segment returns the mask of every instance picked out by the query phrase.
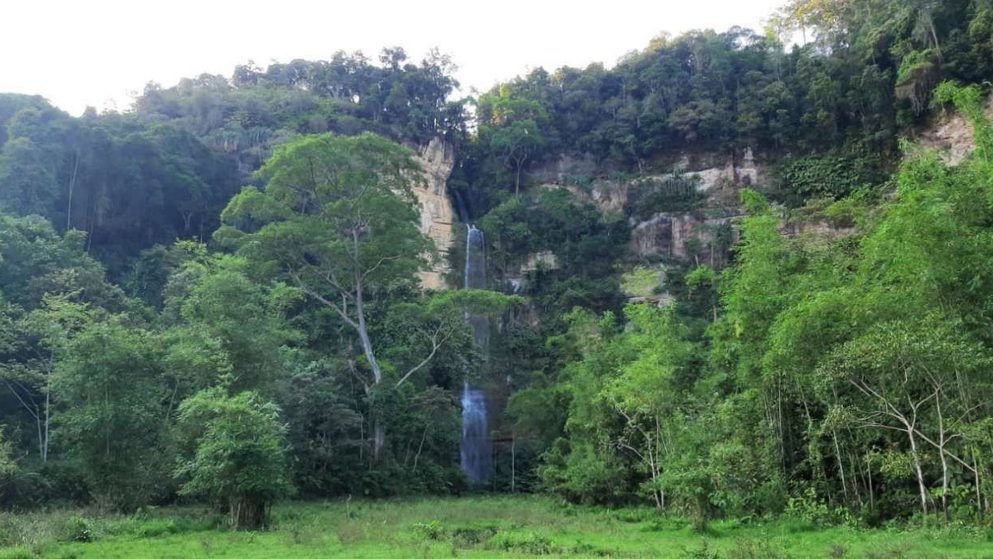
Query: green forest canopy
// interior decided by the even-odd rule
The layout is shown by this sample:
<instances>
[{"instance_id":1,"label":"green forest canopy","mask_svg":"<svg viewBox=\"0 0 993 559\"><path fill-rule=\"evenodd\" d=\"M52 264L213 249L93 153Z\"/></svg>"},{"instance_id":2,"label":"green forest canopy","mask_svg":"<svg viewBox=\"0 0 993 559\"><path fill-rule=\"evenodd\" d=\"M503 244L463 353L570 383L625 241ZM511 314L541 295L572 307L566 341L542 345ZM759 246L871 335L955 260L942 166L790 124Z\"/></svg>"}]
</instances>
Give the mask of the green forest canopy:
<instances>
[{"instance_id":1,"label":"green forest canopy","mask_svg":"<svg viewBox=\"0 0 993 559\"><path fill-rule=\"evenodd\" d=\"M459 493L467 487L458 466L459 412L454 395L468 377L508 400L493 429L515 441L513 458L498 453L491 490L549 491L579 503L647 503L699 519L794 512L827 521L853 517L868 523L920 514L970 520L993 512L993 376L992 128L984 113L986 80L993 70L993 7L986 1L794 0L776 14L766 34L738 28L661 37L613 66L533 71L472 98L457 100L451 60L436 53L412 63L401 48L385 49L376 63L360 54L236 69L232 77L204 75L168 88L150 84L128 112L68 116L38 97L0 94L0 503L27 506L67 500L129 511L148 504L200 498L228 508L233 527L263 526L271 500L288 495ZM666 174L683 154L740 158L750 148L774 170L770 184L739 185L733 219L712 235L710 266L695 258L640 262L628 250L632 225L659 212L694 215L718 212L690 181L644 182L621 213L605 213L577 193L606 176L620 182ZM441 137L457 159L447 188L461 215L486 231L493 286L519 272L527 279L517 293L423 290L416 278L434 256L410 190L413 151ZM952 107L968 120L977 149L957 167L901 141ZM565 157L590 161L591 175L564 177L565 188L539 188L530 174ZM623 285L650 283L662 264L667 306L628 302ZM487 353L476 348L463 316L470 309L488 314L495 333ZM784 235L785 224L828 223L837 234ZM520 272L521 262L538 253L555 253L555 263ZM787 47L778 37L795 33L811 42Z\"/></svg>"}]
</instances>

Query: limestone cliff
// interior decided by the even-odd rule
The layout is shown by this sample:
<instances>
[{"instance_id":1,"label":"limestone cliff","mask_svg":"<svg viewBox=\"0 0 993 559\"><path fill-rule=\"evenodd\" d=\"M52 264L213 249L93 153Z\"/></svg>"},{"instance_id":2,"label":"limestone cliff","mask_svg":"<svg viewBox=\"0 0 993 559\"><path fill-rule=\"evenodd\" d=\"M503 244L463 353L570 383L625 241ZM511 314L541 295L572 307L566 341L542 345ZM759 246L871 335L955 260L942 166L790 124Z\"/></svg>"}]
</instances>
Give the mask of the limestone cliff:
<instances>
[{"instance_id":1,"label":"limestone cliff","mask_svg":"<svg viewBox=\"0 0 993 559\"><path fill-rule=\"evenodd\" d=\"M630 248L632 255L641 260L695 259L713 264L722 264L720 254L713 254L715 245L726 245L731 239L718 239L722 235L727 235L731 218L737 214L738 188L761 185L767 180L767 169L757 162L751 150L747 149L738 157L711 155L682 156L674 166L682 177L695 180L697 190L708 197L705 206L709 209L707 217L698 212L676 212L662 211L641 220L630 218L631 236ZM594 203L605 213L624 214L629 198L636 190L654 182L663 181L674 176L670 174L642 175L629 180L597 179L585 187L563 186L576 196ZM562 182L579 173L590 173L588 160L563 158L542 171L546 188L563 188ZM727 246L721 246L719 252L726 250Z\"/></svg>"},{"instance_id":2,"label":"limestone cliff","mask_svg":"<svg viewBox=\"0 0 993 559\"><path fill-rule=\"evenodd\" d=\"M766 179L766 170L757 163L749 148L739 160L730 159L722 166L695 168L690 158L684 158L678 166L685 175L696 178L698 189L709 197L706 203L710 214L705 216L698 212L680 213L660 212L644 220L632 223L630 248L634 255L643 259L659 258L666 259L693 259L713 265L723 264L723 254L733 240L729 222L737 214L738 188L761 185Z\"/></svg>"},{"instance_id":3,"label":"limestone cliff","mask_svg":"<svg viewBox=\"0 0 993 559\"><path fill-rule=\"evenodd\" d=\"M722 265L724 258L723 254L730 246L734 233L730 227L731 217L706 218L690 213L657 213L650 219L636 223L631 230L630 248L632 253L640 259L660 259L664 261L690 259L699 264Z\"/></svg>"},{"instance_id":4,"label":"limestone cliff","mask_svg":"<svg viewBox=\"0 0 993 559\"><path fill-rule=\"evenodd\" d=\"M449 271L448 253L454 242L453 227L455 216L451 202L447 194L446 185L455 163L453 150L441 138L435 138L427 145L419 148L415 160L423 169L423 181L415 181L413 190L420 207L420 230L434 242L437 252L437 257L431 264L430 268L420 274L421 286L427 289L443 289L447 287L444 278Z\"/></svg>"},{"instance_id":5,"label":"limestone cliff","mask_svg":"<svg viewBox=\"0 0 993 559\"><path fill-rule=\"evenodd\" d=\"M640 288L635 291L624 290L631 300L666 306L673 297L664 291L667 268L681 264L700 265L706 264L718 268L727 265L730 249L738 235L733 223L740 214L739 188L765 186L770 179L768 168L757 161L749 148L735 155L708 153L678 154L661 167L674 170L670 173L645 173L630 177L598 167L587 157L564 156L540 166L529 174L529 179L545 189L564 189L580 200L593 204L603 213L627 220L630 232L628 256L617 269L628 285L636 275ZM558 259L553 250L520 256L515 264L501 271L506 291L517 292L523 289L531 272L541 268L557 268ZM676 199L671 203L643 202L663 185L682 185L690 191L684 196L690 201Z\"/></svg>"}]
</instances>

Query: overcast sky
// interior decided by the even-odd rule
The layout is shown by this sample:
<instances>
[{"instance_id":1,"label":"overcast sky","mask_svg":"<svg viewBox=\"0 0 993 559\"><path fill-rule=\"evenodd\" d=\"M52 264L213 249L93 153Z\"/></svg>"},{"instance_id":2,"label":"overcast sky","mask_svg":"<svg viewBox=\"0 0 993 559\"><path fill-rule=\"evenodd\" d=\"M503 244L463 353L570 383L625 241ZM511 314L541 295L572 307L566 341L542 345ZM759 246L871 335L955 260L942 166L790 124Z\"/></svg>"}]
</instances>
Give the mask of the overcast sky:
<instances>
[{"instance_id":1,"label":"overcast sky","mask_svg":"<svg viewBox=\"0 0 993 559\"><path fill-rule=\"evenodd\" d=\"M722 30L734 25L756 28L783 0L505 0L491 2L372 0L342 2L335 0L181 0L146 2L131 0L1 0L0 5L0 92L39 94L75 115L87 107L127 109L133 95L151 80L170 87L180 79L206 72L230 76L234 66L252 60L263 66L274 60L284 62L297 58L326 59L337 50L361 50L372 57L384 46L403 46L416 60L434 46L452 56L465 91L472 87L482 90L535 67L583 66L595 61L610 65L627 52L645 47L650 39L664 31L675 34L692 29L711 28Z\"/></svg>"}]
</instances>

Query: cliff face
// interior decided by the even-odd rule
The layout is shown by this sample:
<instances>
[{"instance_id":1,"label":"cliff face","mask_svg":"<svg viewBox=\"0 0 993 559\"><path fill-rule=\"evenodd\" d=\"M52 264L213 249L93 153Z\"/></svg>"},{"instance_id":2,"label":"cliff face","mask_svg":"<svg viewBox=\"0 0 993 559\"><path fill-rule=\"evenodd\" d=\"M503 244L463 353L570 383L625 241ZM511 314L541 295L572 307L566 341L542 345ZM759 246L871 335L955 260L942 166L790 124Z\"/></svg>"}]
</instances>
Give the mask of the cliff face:
<instances>
[{"instance_id":1,"label":"cliff face","mask_svg":"<svg viewBox=\"0 0 993 559\"><path fill-rule=\"evenodd\" d=\"M682 177L695 180L697 190L707 198L704 204L708 211L682 212L662 211L641 219L629 218L631 233L630 249L632 255L641 260L663 260L691 258L714 264L721 258L712 250L722 229L727 228L732 217L737 214L738 188L762 185L767 179L767 171L755 158L750 148L737 158L709 155L683 156L675 166ZM647 175L629 180L596 179L586 188L564 186L576 197L593 202L603 213L624 214L629 198L647 185L669 179L673 175ZM590 172L588 161L571 158L563 158L552 166L547 166L539 176L548 179L544 188L562 188L561 182L571 176Z\"/></svg>"},{"instance_id":2,"label":"cliff face","mask_svg":"<svg viewBox=\"0 0 993 559\"><path fill-rule=\"evenodd\" d=\"M639 222L632 228L630 246L632 254L644 260L653 259L660 259L664 261L675 259L692 259L698 263L723 264L723 251L729 248L729 242L722 243L719 238L722 228L729 227L731 217L705 218L689 213L658 213L648 220Z\"/></svg>"},{"instance_id":3,"label":"cliff face","mask_svg":"<svg viewBox=\"0 0 993 559\"><path fill-rule=\"evenodd\" d=\"M730 159L722 166L693 169L692 163L687 158L681 162L680 167L687 176L696 177L699 191L708 195L705 204L709 211L680 213L660 212L644 220L632 223L631 243L630 247L632 254L642 259L696 259L698 263L723 264L723 255L733 238L720 239L723 229L725 235L734 235L730 231L730 221L737 212L739 188L761 185L766 179L766 170L756 162L751 150L746 150L740 160Z\"/></svg>"},{"instance_id":4,"label":"cliff face","mask_svg":"<svg viewBox=\"0 0 993 559\"><path fill-rule=\"evenodd\" d=\"M423 181L416 181L413 190L420 207L420 230L433 241L437 250L437 257L432 263L429 269L420 274L421 286L428 289L446 289L444 277L449 270L448 253L454 241L453 225L455 220L455 213L447 194L446 183L453 170L455 162L453 150L441 138L435 138L426 146L419 148L415 160L423 169Z\"/></svg>"},{"instance_id":5,"label":"cliff face","mask_svg":"<svg viewBox=\"0 0 993 559\"><path fill-rule=\"evenodd\" d=\"M966 119L960 114L956 112L940 116L928 127L919 134L917 141L922 147L938 151L947 164L955 166L960 163L975 149L975 145L972 128ZM987 117L993 118L993 96L991 96L985 112Z\"/></svg>"}]
</instances>

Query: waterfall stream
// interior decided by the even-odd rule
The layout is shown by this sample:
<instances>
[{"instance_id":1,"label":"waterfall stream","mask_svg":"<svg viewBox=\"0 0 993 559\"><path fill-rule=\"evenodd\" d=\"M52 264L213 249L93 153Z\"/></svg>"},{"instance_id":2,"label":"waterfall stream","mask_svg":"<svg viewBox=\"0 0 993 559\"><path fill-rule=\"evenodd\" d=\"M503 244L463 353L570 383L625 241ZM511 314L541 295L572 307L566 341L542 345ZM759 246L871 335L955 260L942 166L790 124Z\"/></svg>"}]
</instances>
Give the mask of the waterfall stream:
<instances>
[{"instance_id":1,"label":"waterfall stream","mask_svg":"<svg viewBox=\"0 0 993 559\"><path fill-rule=\"evenodd\" d=\"M486 396L482 389L474 388L466 379L461 397L462 413L461 466L471 484L478 485L486 482L490 475L492 468L491 443L488 422ZM484 289L486 285L485 252L485 239L482 231L469 224L467 229L466 260L464 275L464 289ZM466 319L473 328L475 343L485 356L489 343L489 322L486 316L467 314Z\"/></svg>"}]
</instances>

